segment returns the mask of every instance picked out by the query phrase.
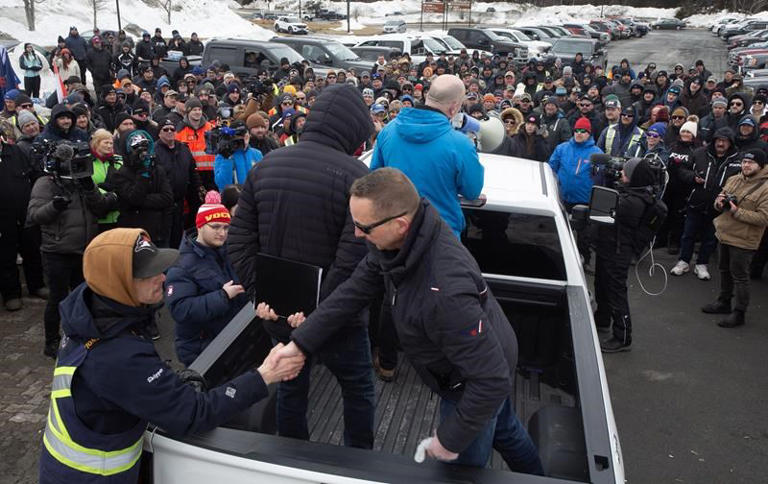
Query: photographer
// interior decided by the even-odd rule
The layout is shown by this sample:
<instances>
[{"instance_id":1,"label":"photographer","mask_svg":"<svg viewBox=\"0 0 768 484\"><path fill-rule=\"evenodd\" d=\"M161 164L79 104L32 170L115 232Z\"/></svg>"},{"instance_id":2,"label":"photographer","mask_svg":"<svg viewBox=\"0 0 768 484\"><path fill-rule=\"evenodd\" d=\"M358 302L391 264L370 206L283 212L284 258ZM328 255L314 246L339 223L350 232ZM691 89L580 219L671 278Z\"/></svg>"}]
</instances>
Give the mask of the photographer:
<instances>
[{"instance_id":1,"label":"photographer","mask_svg":"<svg viewBox=\"0 0 768 484\"><path fill-rule=\"evenodd\" d=\"M222 192L226 186L234 183L241 184L245 183L248 173L255 164L263 158L262 153L249 145L250 139L250 134L245 124L240 121L236 121L229 127L216 128L220 133L216 147L216 155L214 163L214 171L215 183Z\"/></svg>"},{"instance_id":2,"label":"photographer","mask_svg":"<svg viewBox=\"0 0 768 484\"><path fill-rule=\"evenodd\" d=\"M118 195L120 215L118 222L118 227L141 228L148 232L159 247L168 247L169 240L161 237L168 237L165 227L165 214L173 205L173 193L165 171L156 165L154 157L154 145L149 134L140 130L135 130L126 137L126 152L124 156L122 168L110 176L108 183Z\"/></svg>"},{"instance_id":3,"label":"photographer","mask_svg":"<svg viewBox=\"0 0 768 484\"><path fill-rule=\"evenodd\" d=\"M86 246L98 233L98 218L106 215L115 195L104 195L95 187L89 168L89 153L87 145L73 147L69 144L59 143L46 150L43 159L46 175L37 179L32 189L27 214L27 225L40 225L42 232L41 252L48 281L50 293L44 314L45 342L44 355L55 358L60 339L59 332L59 304L71 290L83 281L82 268L82 255Z\"/></svg>"},{"instance_id":4,"label":"photographer","mask_svg":"<svg viewBox=\"0 0 768 484\"><path fill-rule=\"evenodd\" d=\"M599 342L604 353L612 353L631 350L632 328L627 293L627 276L632 259L642 253L648 246L655 233L648 221L652 219L652 208L663 204L655 200L652 187L658 183L659 177L647 159L633 158L626 162L621 173L621 180L624 186L619 188L619 198L615 211L614 224L598 224L595 241L596 265L594 285L597 308L594 318L599 333L609 333L612 321L612 336Z\"/></svg>"},{"instance_id":5,"label":"photographer","mask_svg":"<svg viewBox=\"0 0 768 484\"><path fill-rule=\"evenodd\" d=\"M722 192L715 199L714 208L722 212L714 221L716 235L721 244L719 266L721 277L720 294L716 302L704 306L701 311L711 314L731 314L728 318L718 322L718 326L726 328L734 328L745 324L745 314L750 298L750 264L763 236L768 219L768 171L765 167L767 159L764 150L754 149L741 154L741 173L730 177L726 182ZM735 294L736 301L731 312L731 299Z\"/></svg>"}]
</instances>

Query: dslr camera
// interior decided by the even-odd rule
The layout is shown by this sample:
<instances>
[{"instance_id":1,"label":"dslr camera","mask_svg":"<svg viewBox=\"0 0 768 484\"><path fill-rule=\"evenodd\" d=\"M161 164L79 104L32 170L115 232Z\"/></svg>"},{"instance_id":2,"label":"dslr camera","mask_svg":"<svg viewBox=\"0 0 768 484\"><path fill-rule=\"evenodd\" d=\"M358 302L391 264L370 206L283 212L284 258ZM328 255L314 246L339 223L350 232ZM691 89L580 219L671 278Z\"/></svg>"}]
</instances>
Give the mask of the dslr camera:
<instances>
[{"instance_id":1,"label":"dslr camera","mask_svg":"<svg viewBox=\"0 0 768 484\"><path fill-rule=\"evenodd\" d=\"M75 180L90 178L93 174L93 164L90 158L90 148L87 142L72 143L65 141L56 142L48 139L33 143L32 148L33 158L40 163L45 173L53 176L58 179Z\"/></svg>"},{"instance_id":2,"label":"dslr camera","mask_svg":"<svg viewBox=\"0 0 768 484\"><path fill-rule=\"evenodd\" d=\"M723 199L723 205L724 209L726 209L730 207L730 203L732 203L736 206L738 206L738 199L735 195L726 192Z\"/></svg>"},{"instance_id":3,"label":"dslr camera","mask_svg":"<svg viewBox=\"0 0 768 484\"><path fill-rule=\"evenodd\" d=\"M219 154L226 158L231 157L234 152L245 148L245 142L244 137L247 132L247 127L241 124L235 127L225 126L221 126L213 129L205 133L206 145L205 153L210 154Z\"/></svg>"}]
</instances>

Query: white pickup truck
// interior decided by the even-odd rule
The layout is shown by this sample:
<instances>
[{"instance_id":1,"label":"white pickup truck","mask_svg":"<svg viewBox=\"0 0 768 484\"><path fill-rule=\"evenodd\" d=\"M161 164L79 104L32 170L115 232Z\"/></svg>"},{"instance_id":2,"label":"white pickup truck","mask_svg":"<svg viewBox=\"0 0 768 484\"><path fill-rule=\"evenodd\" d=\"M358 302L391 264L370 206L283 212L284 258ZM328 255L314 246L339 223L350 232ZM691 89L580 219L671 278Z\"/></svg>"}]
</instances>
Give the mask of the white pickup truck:
<instances>
[{"instance_id":1,"label":"white pickup truck","mask_svg":"<svg viewBox=\"0 0 768 484\"><path fill-rule=\"evenodd\" d=\"M547 164L483 153L480 158L485 167L485 204L465 203L467 226L461 239L477 260L490 287L516 330L519 344L519 357L514 398L516 412L536 443L545 471L544 477L509 472L498 454L484 470L429 461L419 464L413 458L418 443L436 428L439 399L422 383L407 362L402 362L395 383L376 382L377 402L374 451L341 447L343 431L341 394L333 377L321 365L313 368L308 417L311 441L301 441L274 436L274 398L267 399L215 430L179 438L167 435L162 429L149 428L144 443L143 482L161 484L236 483L435 483L439 482L534 483L587 482L621 484L625 481L622 456L585 279L568 219L559 200L557 181ZM265 355L257 343L264 337L261 324L248 304L192 365L212 387L259 363Z\"/></svg>"}]
</instances>

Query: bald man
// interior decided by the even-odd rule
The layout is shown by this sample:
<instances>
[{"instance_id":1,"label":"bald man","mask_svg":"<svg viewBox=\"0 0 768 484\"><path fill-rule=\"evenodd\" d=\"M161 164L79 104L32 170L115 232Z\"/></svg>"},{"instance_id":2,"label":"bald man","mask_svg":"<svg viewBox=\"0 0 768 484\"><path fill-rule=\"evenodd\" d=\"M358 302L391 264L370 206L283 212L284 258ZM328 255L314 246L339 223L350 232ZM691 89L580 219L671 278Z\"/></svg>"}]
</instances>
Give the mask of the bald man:
<instances>
[{"instance_id":1,"label":"bald man","mask_svg":"<svg viewBox=\"0 0 768 484\"><path fill-rule=\"evenodd\" d=\"M468 199L476 199L480 195L484 179L484 171L481 165L473 142L465 135L453 129L451 121L460 111L466 88L458 77L451 75L441 75L435 79L425 97L425 104L410 108L403 108L397 117L380 132L373 150L371 170L386 166L399 169L413 182L421 196L429 200L458 238L464 227L465 222L458 199L459 194Z\"/></svg>"}]
</instances>

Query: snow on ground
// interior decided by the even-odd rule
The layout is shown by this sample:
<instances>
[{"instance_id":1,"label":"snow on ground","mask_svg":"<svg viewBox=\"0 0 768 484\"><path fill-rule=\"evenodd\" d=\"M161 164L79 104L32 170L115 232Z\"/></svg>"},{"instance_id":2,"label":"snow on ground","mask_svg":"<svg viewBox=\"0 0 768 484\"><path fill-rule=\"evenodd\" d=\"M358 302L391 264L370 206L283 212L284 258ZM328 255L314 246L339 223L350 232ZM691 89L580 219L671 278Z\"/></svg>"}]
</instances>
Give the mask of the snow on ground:
<instances>
[{"instance_id":1,"label":"snow on ground","mask_svg":"<svg viewBox=\"0 0 768 484\"><path fill-rule=\"evenodd\" d=\"M350 30L353 31L365 28L367 26L354 18L350 18L349 25ZM339 27L334 28L333 30L347 32L347 22L348 21L344 20Z\"/></svg>"},{"instance_id":2,"label":"snow on ground","mask_svg":"<svg viewBox=\"0 0 768 484\"><path fill-rule=\"evenodd\" d=\"M123 26L132 23L152 33L155 27L160 27L165 37L169 37L171 30L176 29L186 38L194 31L202 38L226 35L236 37L240 36L260 40L266 40L272 37L273 33L242 18L229 7L240 7L233 0L203 0L185 1L181 11L172 11L170 25L166 22L167 14L161 8L151 7L139 0L120 0L121 22ZM0 0L0 31L24 42L31 42L45 46L55 45L58 34L67 37L69 26L74 25L78 27L81 33L91 30L93 25L91 2L84 0L48 0L36 6L36 31L32 32L27 29L25 13L20 0ZM98 8L97 23L99 28L115 30L117 26L117 19L114 1L107 0Z\"/></svg>"}]
</instances>

